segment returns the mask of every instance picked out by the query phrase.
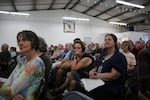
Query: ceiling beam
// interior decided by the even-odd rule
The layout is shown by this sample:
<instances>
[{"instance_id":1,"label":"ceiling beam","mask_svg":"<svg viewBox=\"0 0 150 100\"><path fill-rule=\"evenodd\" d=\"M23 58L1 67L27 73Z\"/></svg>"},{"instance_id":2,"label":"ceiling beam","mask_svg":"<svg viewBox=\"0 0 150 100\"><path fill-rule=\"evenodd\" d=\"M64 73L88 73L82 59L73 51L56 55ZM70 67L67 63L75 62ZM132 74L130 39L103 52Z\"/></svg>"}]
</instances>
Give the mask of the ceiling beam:
<instances>
[{"instance_id":1,"label":"ceiling beam","mask_svg":"<svg viewBox=\"0 0 150 100\"><path fill-rule=\"evenodd\" d=\"M144 16L142 20L137 21L129 23L127 24L131 25L135 25L140 23L144 23L147 24L145 22L149 15L150 18L150 11L148 11L148 15L146 16L143 15L143 16ZM139 14L139 16L140 16L140 15ZM142 15L141 15L141 16L142 16Z\"/></svg>"},{"instance_id":2,"label":"ceiling beam","mask_svg":"<svg viewBox=\"0 0 150 100\"><path fill-rule=\"evenodd\" d=\"M145 16L145 14L139 14L131 17L129 17L125 19L120 20L119 22L123 21L127 21L138 17ZM147 1L144 5L143 3L144 6L149 6L150 5L150 1L148 3ZM147 15L150 15L150 11L149 11Z\"/></svg>"},{"instance_id":3,"label":"ceiling beam","mask_svg":"<svg viewBox=\"0 0 150 100\"><path fill-rule=\"evenodd\" d=\"M83 14L82 12L75 10L73 10L73 11ZM85 15L92 17L92 15L88 14ZM96 19L98 19L103 20L103 19L97 17Z\"/></svg>"},{"instance_id":4,"label":"ceiling beam","mask_svg":"<svg viewBox=\"0 0 150 100\"><path fill-rule=\"evenodd\" d=\"M106 19L103 19L107 21L111 19L122 15L129 12L131 10L128 10L126 11L113 16ZM142 5L146 6L150 5L150 1L147 2ZM135 7L131 9L133 10L131 11L135 10L140 9Z\"/></svg>"},{"instance_id":5,"label":"ceiling beam","mask_svg":"<svg viewBox=\"0 0 150 100\"><path fill-rule=\"evenodd\" d=\"M56 0L52 0L52 1L48 9L49 10L51 10Z\"/></svg>"},{"instance_id":6,"label":"ceiling beam","mask_svg":"<svg viewBox=\"0 0 150 100\"><path fill-rule=\"evenodd\" d=\"M74 7L76 6L82 1L78 0L70 9L76 8Z\"/></svg>"},{"instance_id":7,"label":"ceiling beam","mask_svg":"<svg viewBox=\"0 0 150 100\"><path fill-rule=\"evenodd\" d=\"M105 10L106 11L101 12L94 16L92 17L97 17L113 9L117 7L118 6L120 6L120 4L118 4L114 6Z\"/></svg>"},{"instance_id":8,"label":"ceiling beam","mask_svg":"<svg viewBox=\"0 0 150 100\"><path fill-rule=\"evenodd\" d=\"M143 23L146 21L143 19L141 20L135 21L127 24L130 26L132 26Z\"/></svg>"},{"instance_id":9,"label":"ceiling beam","mask_svg":"<svg viewBox=\"0 0 150 100\"><path fill-rule=\"evenodd\" d=\"M129 23L128 24L128 25L132 25L132 26L140 24L140 25L145 24L146 25L150 25L150 20L149 22L150 19L150 18L149 18L146 16L144 17L143 18L143 19ZM149 21L146 21L147 20Z\"/></svg>"},{"instance_id":10,"label":"ceiling beam","mask_svg":"<svg viewBox=\"0 0 150 100\"><path fill-rule=\"evenodd\" d=\"M137 29L136 31L143 31L150 30L150 28L145 28L141 29Z\"/></svg>"},{"instance_id":11,"label":"ceiling beam","mask_svg":"<svg viewBox=\"0 0 150 100\"><path fill-rule=\"evenodd\" d=\"M145 3L144 2L143 6L149 6L150 5L150 1L149 1Z\"/></svg>"},{"instance_id":12,"label":"ceiling beam","mask_svg":"<svg viewBox=\"0 0 150 100\"><path fill-rule=\"evenodd\" d=\"M104 0L99 0L99 1L87 9L83 12L81 13L86 13L99 5L100 3L106 1Z\"/></svg>"},{"instance_id":13,"label":"ceiling beam","mask_svg":"<svg viewBox=\"0 0 150 100\"><path fill-rule=\"evenodd\" d=\"M111 19L122 15L126 13L130 12L130 10L127 10L127 11L117 14L108 18L107 18L103 20L107 21ZM137 9L139 8L135 8L135 6L132 10L132 11Z\"/></svg>"},{"instance_id":14,"label":"ceiling beam","mask_svg":"<svg viewBox=\"0 0 150 100\"><path fill-rule=\"evenodd\" d=\"M73 0L71 0L65 5L64 9L66 9Z\"/></svg>"},{"instance_id":15,"label":"ceiling beam","mask_svg":"<svg viewBox=\"0 0 150 100\"><path fill-rule=\"evenodd\" d=\"M37 10L36 9L36 4L37 0L32 0L33 2L33 11Z\"/></svg>"},{"instance_id":16,"label":"ceiling beam","mask_svg":"<svg viewBox=\"0 0 150 100\"><path fill-rule=\"evenodd\" d=\"M19 12L18 11L15 4L14 0L11 0L11 3L15 12Z\"/></svg>"},{"instance_id":17,"label":"ceiling beam","mask_svg":"<svg viewBox=\"0 0 150 100\"><path fill-rule=\"evenodd\" d=\"M118 22L120 22L127 21L135 18L136 16L136 18L139 17L146 16L144 14L141 14L137 15L123 19Z\"/></svg>"}]
</instances>

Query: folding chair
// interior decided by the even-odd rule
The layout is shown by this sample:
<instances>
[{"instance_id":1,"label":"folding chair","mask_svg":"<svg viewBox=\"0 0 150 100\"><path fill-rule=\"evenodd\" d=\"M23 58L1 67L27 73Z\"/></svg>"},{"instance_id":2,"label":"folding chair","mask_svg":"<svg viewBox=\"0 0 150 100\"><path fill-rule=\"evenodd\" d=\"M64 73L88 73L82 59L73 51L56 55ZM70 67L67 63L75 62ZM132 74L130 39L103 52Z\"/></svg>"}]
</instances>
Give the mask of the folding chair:
<instances>
[{"instance_id":1,"label":"folding chair","mask_svg":"<svg viewBox=\"0 0 150 100\"><path fill-rule=\"evenodd\" d=\"M64 94L64 95L62 99L63 100L94 100L94 99L78 91L73 91L65 93Z\"/></svg>"}]
</instances>

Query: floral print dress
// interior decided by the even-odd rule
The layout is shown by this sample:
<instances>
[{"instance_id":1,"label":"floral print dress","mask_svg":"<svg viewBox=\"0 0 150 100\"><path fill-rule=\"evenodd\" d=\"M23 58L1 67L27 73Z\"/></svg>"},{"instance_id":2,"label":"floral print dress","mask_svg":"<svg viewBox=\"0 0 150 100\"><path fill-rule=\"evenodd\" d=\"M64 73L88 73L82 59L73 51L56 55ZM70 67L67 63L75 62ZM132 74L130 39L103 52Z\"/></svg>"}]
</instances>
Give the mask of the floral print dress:
<instances>
[{"instance_id":1,"label":"floral print dress","mask_svg":"<svg viewBox=\"0 0 150 100\"><path fill-rule=\"evenodd\" d=\"M26 57L23 57L19 62L14 70L9 77L6 83L2 85L2 87L0 89L0 97L1 95L0 99L3 98L5 98L5 99L6 100L6 98L9 98L10 98L14 96L19 93L20 94L24 97L24 100L35 100L35 94L37 90L41 80L44 75L45 66L43 61L38 57L27 62L26 61ZM10 94L12 95L7 95Z\"/></svg>"}]
</instances>

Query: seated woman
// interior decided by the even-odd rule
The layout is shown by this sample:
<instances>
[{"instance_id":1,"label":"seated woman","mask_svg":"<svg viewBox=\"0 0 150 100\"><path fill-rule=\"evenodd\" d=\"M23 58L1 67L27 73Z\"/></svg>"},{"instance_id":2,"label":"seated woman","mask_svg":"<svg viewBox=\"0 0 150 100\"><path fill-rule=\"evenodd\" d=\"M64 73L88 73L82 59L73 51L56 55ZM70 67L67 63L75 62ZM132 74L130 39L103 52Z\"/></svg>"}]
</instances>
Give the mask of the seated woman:
<instances>
[{"instance_id":1,"label":"seated woman","mask_svg":"<svg viewBox=\"0 0 150 100\"><path fill-rule=\"evenodd\" d=\"M74 43L73 46L74 50L74 54L75 56L73 62L72 60L71 71L67 73L66 79L64 83L58 88L57 88L52 91L51 90L51 94L55 95L56 94L62 93L65 89L69 88L69 90L73 90L80 82L80 79L83 78L88 77L88 73L91 68L92 65L94 61L94 58L88 54L86 53L84 53L85 47L83 42L79 41L78 41Z\"/></svg>"},{"instance_id":2,"label":"seated woman","mask_svg":"<svg viewBox=\"0 0 150 100\"><path fill-rule=\"evenodd\" d=\"M39 39L37 35L33 32L31 31L25 31L27 30L20 32L17 35L17 39L18 45L20 49L20 52L24 54L25 56L20 59L17 65L9 77L6 83L3 84L0 80L0 100L8 100L14 97L15 95L20 94L21 94L21 99L23 96L24 100L35 100L36 97L35 94L39 86L40 82L44 75L45 66L43 61L42 60L38 55L36 51L38 49L39 41L38 41ZM20 98L19 100L21 100Z\"/></svg>"},{"instance_id":3,"label":"seated woman","mask_svg":"<svg viewBox=\"0 0 150 100\"><path fill-rule=\"evenodd\" d=\"M117 37L113 34L106 34L105 37L105 41L104 46L105 44L105 48L103 52L104 53L101 53L100 57L96 60L95 65L96 67L91 70L89 74L89 78L92 79L100 79L104 80L105 84L102 86L97 87L99 88L94 89L87 94L95 100L119 100L119 96L122 94L120 94L125 82L127 71L127 62L125 56L121 53L119 51L117 45Z\"/></svg>"},{"instance_id":4,"label":"seated woman","mask_svg":"<svg viewBox=\"0 0 150 100\"><path fill-rule=\"evenodd\" d=\"M128 63L127 68L128 72L130 72L134 71L136 63L136 59L133 53L130 52L130 45L128 41L123 41L122 44L122 52L125 56L127 60L127 65Z\"/></svg>"},{"instance_id":5,"label":"seated woman","mask_svg":"<svg viewBox=\"0 0 150 100\"><path fill-rule=\"evenodd\" d=\"M135 77L135 73L136 59L133 53L130 52L130 45L129 41L123 41L122 44L122 52L126 58L127 62L127 78L125 86L126 90L126 97L128 97L132 92L133 94L133 88L136 83Z\"/></svg>"},{"instance_id":6,"label":"seated woman","mask_svg":"<svg viewBox=\"0 0 150 100\"><path fill-rule=\"evenodd\" d=\"M51 60L48 55L47 52L47 45L44 39L45 38L39 37L39 44L37 49L37 53L38 55L43 61L45 65L45 69L44 80L42 79L38 88L38 89L35 94L36 94L36 100L42 100L42 99L46 100L47 98L47 94L46 96L47 90L47 85L48 87L47 81L48 83L48 77L50 73L51 67L52 65ZM13 100L24 100L24 97L20 94L15 95L12 99Z\"/></svg>"}]
</instances>

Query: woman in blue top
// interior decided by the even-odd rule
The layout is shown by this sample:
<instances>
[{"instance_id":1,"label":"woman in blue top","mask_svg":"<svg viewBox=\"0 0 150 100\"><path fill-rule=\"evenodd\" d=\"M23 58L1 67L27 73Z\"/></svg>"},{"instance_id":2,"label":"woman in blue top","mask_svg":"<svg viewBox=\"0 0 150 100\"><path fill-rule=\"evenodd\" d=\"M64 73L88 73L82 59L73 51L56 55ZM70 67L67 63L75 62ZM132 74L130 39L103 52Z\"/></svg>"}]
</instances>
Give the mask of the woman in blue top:
<instances>
[{"instance_id":1,"label":"woman in blue top","mask_svg":"<svg viewBox=\"0 0 150 100\"><path fill-rule=\"evenodd\" d=\"M127 62L125 56L121 53L119 51L117 45L117 37L113 34L106 34L105 37L105 44L104 42L105 48L103 52L97 60L96 59L95 65L96 67L89 72L89 78L94 79L100 79L104 80L105 84L104 85L97 88L89 92L89 95L96 100L119 100L120 93L125 81L126 77L127 66Z\"/></svg>"}]
</instances>

